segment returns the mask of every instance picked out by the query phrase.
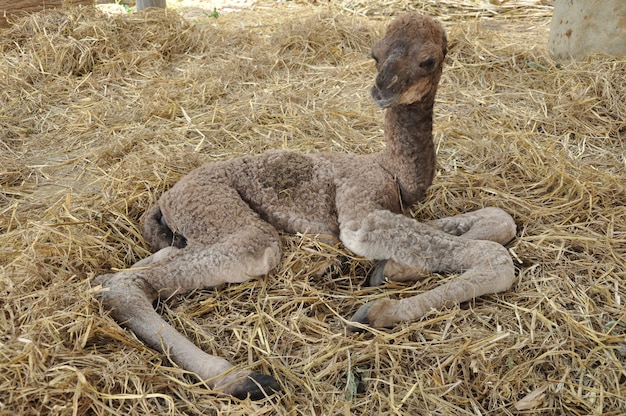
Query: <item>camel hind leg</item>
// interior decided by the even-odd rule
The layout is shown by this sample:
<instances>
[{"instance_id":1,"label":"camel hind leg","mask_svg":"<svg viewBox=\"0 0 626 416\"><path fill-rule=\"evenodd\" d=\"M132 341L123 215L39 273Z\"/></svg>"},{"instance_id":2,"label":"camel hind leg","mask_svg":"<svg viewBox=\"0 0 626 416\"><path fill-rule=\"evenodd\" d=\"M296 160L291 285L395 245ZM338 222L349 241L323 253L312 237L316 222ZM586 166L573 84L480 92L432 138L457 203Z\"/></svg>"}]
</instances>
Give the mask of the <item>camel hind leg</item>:
<instances>
[{"instance_id":1,"label":"camel hind leg","mask_svg":"<svg viewBox=\"0 0 626 416\"><path fill-rule=\"evenodd\" d=\"M129 269L113 274L96 277L95 284L101 284L103 288L99 295L105 306L110 309L112 318L130 329L149 346L165 354L180 367L195 373L213 390L241 398L259 399L280 390L278 382L270 376L236 368L223 358L205 353L161 318L151 305L155 300L195 289L211 287L231 282L242 282L267 273L278 264L280 257L280 243L277 231L250 211L248 216L232 218L233 223L239 221L238 231L234 234L229 234L209 245L199 244L190 240L185 248L166 247ZM241 214L245 210L241 206L237 213ZM232 203L244 204L241 200Z\"/></svg>"}]
</instances>

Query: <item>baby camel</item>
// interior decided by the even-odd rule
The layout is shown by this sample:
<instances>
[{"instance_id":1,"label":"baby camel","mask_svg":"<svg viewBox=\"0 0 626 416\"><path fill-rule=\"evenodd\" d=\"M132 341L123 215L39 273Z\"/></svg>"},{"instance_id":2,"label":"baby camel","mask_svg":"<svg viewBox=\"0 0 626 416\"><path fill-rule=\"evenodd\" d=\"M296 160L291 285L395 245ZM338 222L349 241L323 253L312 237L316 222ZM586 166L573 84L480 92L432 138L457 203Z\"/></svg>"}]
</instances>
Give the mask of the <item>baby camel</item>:
<instances>
[{"instance_id":1,"label":"baby camel","mask_svg":"<svg viewBox=\"0 0 626 416\"><path fill-rule=\"evenodd\" d=\"M328 153L310 154L281 150L204 165L191 172L161 196L158 202L147 214L143 234L156 252L127 270L97 277L96 283L103 286L100 296L117 321L124 324L150 346L165 353L179 366L195 373L213 390L241 398L249 396L256 400L281 389L279 383L271 376L235 368L225 359L205 353L165 322L152 307L152 302L182 292L246 280L269 273L280 262L281 252L278 230L315 234L331 239L338 239L351 251L372 260L381 260L372 277L372 284L380 284L385 278L404 281L415 280L431 272L462 271L459 276L445 284L419 295L399 300L384 299L365 304L353 315L353 321L377 327L389 327L403 321L415 321L433 308L439 308L508 289L514 281L514 267L508 251L502 246L514 237L516 227L511 217L500 209L488 208L428 223L420 223L402 213L403 209L422 199L433 178L435 170L435 150L432 138L433 105L447 47L445 32L436 20L413 13L399 16L388 26L385 36L374 45L371 55L378 71L371 94L377 104L386 109L384 126L386 147L381 153L364 155Z\"/></svg>"}]
</instances>

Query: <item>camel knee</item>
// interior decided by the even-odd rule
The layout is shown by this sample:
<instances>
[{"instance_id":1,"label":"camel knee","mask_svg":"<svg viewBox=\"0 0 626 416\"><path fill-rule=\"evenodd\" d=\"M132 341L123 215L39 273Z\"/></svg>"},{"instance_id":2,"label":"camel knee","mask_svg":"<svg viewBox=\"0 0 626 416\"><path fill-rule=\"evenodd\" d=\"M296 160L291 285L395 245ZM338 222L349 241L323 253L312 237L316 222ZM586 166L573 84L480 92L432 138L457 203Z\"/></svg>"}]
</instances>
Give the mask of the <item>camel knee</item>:
<instances>
[{"instance_id":1,"label":"camel knee","mask_svg":"<svg viewBox=\"0 0 626 416\"><path fill-rule=\"evenodd\" d=\"M498 243L504 245L511 241L515 237L517 229L516 223L510 214L499 208L493 207L483 208L484 216L489 219L489 226L491 226L493 230L493 236L490 240Z\"/></svg>"},{"instance_id":2,"label":"camel knee","mask_svg":"<svg viewBox=\"0 0 626 416\"><path fill-rule=\"evenodd\" d=\"M376 210L368 213L365 217L340 224L340 239L346 248L357 254L372 260L385 260L391 257L400 245L411 244L412 240L419 237L420 229L425 225L400 214L396 214L386 210Z\"/></svg>"},{"instance_id":3,"label":"camel knee","mask_svg":"<svg viewBox=\"0 0 626 416\"><path fill-rule=\"evenodd\" d=\"M245 275L249 277L262 276L268 273L272 270L279 264L281 256L281 251L279 243L277 242L267 247L260 253L255 255L251 255L245 262Z\"/></svg>"},{"instance_id":4,"label":"camel knee","mask_svg":"<svg viewBox=\"0 0 626 416\"><path fill-rule=\"evenodd\" d=\"M116 321L123 322L129 319L130 315L136 308L148 305L151 307L152 302L156 299L158 295L154 289L145 280L138 276L133 275L130 271L111 274L100 275L94 279L93 284L103 286L98 295L98 299L102 302L104 307L109 310Z\"/></svg>"},{"instance_id":5,"label":"camel knee","mask_svg":"<svg viewBox=\"0 0 626 416\"><path fill-rule=\"evenodd\" d=\"M430 223L440 230L448 234L459 236L466 239L479 240L487 240L496 242L503 245L508 243L515 237L516 231L516 225L514 220L508 213L501 209L494 207L488 207L475 211L436 220Z\"/></svg>"},{"instance_id":6,"label":"camel knee","mask_svg":"<svg viewBox=\"0 0 626 416\"><path fill-rule=\"evenodd\" d=\"M476 241L475 254L471 254L470 266L467 272L471 272L471 275L475 275L479 276L477 292L474 296L475 297L491 293L497 293L508 290L514 283L516 279L515 273L515 269L512 258L507 249L499 243L485 240L486 241Z\"/></svg>"},{"instance_id":7,"label":"camel knee","mask_svg":"<svg viewBox=\"0 0 626 416\"><path fill-rule=\"evenodd\" d=\"M512 257L508 251L503 245L497 246L496 258L495 262L497 265L498 274L497 283L494 288L495 290L493 293L501 292L510 289L516 281L515 269Z\"/></svg>"}]
</instances>

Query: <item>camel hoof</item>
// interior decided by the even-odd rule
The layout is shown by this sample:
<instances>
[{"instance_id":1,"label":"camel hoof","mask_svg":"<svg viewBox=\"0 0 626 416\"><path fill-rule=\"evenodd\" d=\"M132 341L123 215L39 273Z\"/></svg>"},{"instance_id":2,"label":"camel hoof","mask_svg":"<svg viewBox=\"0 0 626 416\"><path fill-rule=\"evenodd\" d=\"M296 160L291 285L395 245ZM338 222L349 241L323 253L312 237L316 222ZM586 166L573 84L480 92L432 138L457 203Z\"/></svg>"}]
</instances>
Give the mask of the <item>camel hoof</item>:
<instances>
[{"instance_id":1,"label":"camel hoof","mask_svg":"<svg viewBox=\"0 0 626 416\"><path fill-rule=\"evenodd\" d=\"M242 400L249 398L252 400L259 400L264 399L272 395L272 394L281 392L282 388L276 379L268 375L256 373L251 373L246 378L231 394L235 398Z\"/></svg>"},{"instance_id":2,"label":"camel hoof","mask_svg":"<svg viewBox=\"0 0 626 416\"><path fill-rule=\"evenodd\" d=\"M376 265L369 279L369 286L374 287L383 285L387 281L384 274L384 270L388 260L380 260Z\"/></svg>"},{"instance_id":3,"label":"camel hoof","mask_svg":"<svg viewBox=\"0 0 626 416\"><path fill-rule=\"evenodd\" d=\"M371 308L376 301L368 302L360 307L355 314L351 317L350 321L359 323L367 325L370 325L370 322L368 314ZM363 328L352 326L348 326L348 330L352 332L363 332Z\"/></svg>"}]
</instances>

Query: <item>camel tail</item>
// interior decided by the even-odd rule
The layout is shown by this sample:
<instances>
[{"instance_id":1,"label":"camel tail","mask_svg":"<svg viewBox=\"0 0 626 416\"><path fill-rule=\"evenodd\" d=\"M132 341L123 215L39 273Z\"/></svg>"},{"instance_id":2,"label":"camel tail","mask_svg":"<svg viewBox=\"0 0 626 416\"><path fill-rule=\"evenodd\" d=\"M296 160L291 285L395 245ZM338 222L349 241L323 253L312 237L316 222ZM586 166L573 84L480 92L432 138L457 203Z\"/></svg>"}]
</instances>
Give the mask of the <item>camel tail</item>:
<instances>
[{"instance_id":1,"label":"camel tail","mask_svg":"<svg viewBox=\"0 0 626 416\"><path fill-rule=\"evenodd\" d=\"M182 235L175 232L168 225L163 215L158 202L157 202L146 212L143 228L143 235L145 240L151 247L154 252L166 247L173 246L177 248L184 248L187 244L186 238Z\"/></svg>"}]
</instances>

